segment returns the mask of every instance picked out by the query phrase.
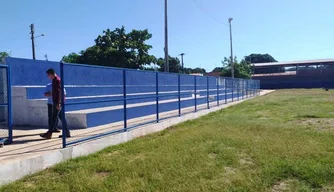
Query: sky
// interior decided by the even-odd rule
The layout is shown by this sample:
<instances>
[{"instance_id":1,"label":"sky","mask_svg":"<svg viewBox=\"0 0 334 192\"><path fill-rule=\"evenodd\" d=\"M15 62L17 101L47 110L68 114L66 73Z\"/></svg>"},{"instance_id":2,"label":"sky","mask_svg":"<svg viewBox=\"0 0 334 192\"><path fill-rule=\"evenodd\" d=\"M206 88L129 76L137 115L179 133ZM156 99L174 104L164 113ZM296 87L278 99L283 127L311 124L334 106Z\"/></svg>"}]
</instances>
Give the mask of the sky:
<instances>
[{"instance_id":1,"label":"sky","mask_svg":"<svg viewBox=\"0 0 334 192\"><path fill-rule=\"evenodd\" d=\"M334 17L333 10L334 0L231 0L168 0L169 36L169 54L174 57L185 52L184 61L185 67L201 67L209 71L216 67L220 67L222 59L230 55L229 33L228 18L232 17L233 53L240 59L252 53L267 53L273 56L277 61L286 61L312 59L334 58ZM128 32L134 29L148 29L153 36L147 43L154 47L149 53L159 57L163 57L164 39L164 0L59 0L55 1L47 0L1 0L0 19L0 51L9 51L12 57L27 58L32 58L29 24L34 23L36 36L45 32L45 37L36 38L36 58L43 60L46 53L49 60L60 61L63 56L73 52L78 52L94 44L94 39L107 28L114 29L123 25Z\"/></svg>"}]
</instances>

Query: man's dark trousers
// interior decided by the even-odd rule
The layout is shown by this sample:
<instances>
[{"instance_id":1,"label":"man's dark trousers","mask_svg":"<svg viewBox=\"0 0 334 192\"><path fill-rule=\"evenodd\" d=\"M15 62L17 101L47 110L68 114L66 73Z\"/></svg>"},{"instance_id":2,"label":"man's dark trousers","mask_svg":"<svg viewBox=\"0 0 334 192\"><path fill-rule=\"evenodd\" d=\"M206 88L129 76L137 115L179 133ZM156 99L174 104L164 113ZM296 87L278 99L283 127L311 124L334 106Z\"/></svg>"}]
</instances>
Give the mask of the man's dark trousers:
<instances>
[{"instance_id":1,"label":"man's dark trousers","mask_svg":"<svg viewBox=\"0 0 334 192\"><path fill-rule=\"evenodd\" d=\"M66 131L66 134L70 132L69 131L67 123L66 118L63 118L61 111L61 110L62 109L58 110L55 105L48 104L48 108L49 124L49 132L53 133L52 132L57 129L58 121L58 117L61 120L63 129Z\"/></svg>"}]
</instances>

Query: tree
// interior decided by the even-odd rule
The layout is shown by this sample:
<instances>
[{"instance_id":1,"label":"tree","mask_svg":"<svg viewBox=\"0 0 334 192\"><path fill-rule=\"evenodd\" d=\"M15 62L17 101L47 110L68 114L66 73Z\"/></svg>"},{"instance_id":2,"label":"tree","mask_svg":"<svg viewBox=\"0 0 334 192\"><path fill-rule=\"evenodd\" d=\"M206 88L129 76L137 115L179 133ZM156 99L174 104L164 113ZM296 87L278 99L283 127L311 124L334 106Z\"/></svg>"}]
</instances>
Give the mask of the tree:
<instances>
[{"instance_id":1,"label":"tree","mask_svg":"<svg viewBox=\"0 0 334 192\"><path fill-rule=\"evenodd\" d=\"M169 72L172 73L180 73L182 68L180 62L179 58L177 57L173 57L169 56ZM159 72L160 71L164 71L164 68L165 62L163 58L159 58L156 62L156 64L160 66Z\"/></svg>"},{"instance_id":2,"label":"tree","mask_svg":"<svg viewBox=\"0 0 334 192\"><path fill-rule=\"evenodd\" d=\"M71 53L67 56L63 56L62 61L69 63L79 63L80 61L80 55L76 53Z\"/></svg>"},{"instance_id":3,"label":"tree","mask_svg":"<svg viewBox=\"0 0 334 192\"><path fill-rule=\"evenodd\" d=\"M9 57L9 54L6 52L0 52L0 63L2 63L3 58L8 57Z\"/></svg>"},{"instance_id":4,"label":"tree","mask_svg":"<svg viewBox=\"0 0 334 192\"><path fill-rule=\"evenodd\" d=\"M238 62L236 56L234 59L234 77L237 78L250 78L251 76L251 68L249 63L247 63L243 58L240 63ZM227 77L231 77L232 76L231 71L231 62L230 58L226 58L226 56L222 62L223 66L223 70L222 71L221 76Z\"/></svg>"},{"instance_id":5,"label":"tree","mask_svg":"<svg viewBox=\"0 0 334 192\"><path fill-rule=\"evenodd\" d=\"M184 68L184 73L189 74L195 73L206 74L206 70L204 68L200 68L198 67L193 69L191 68Z\"/></svg>"},{"instance_id":6,"label":"tree","mask_svg":"<svg viewBox=\"0 0 334 192\"><path fill-rule=\"evenodd\" d=\"M278 61L271 56L272 55L266 54L250 54L250 55L245 57L245 60L249 63L253 63L251 64L258 63L267 63L276 62ZM285 68L283 67L268 67L264 68L260 68L254 69L254 73L259 74L277 73L280 73L285 72Z\"/></svg>"},{"instance_id":7,"label":"tree","mask_svg":"<svg viewBox=\"0 0 334 192\"><path fill-rule=\"evenodd\" d=\"M222 67L215 67L212 72L222 72L224 68Z\"/></svg>"},{"instance_id":8,"label":"tree","mask_svg":"<svg viewBox=\"0 0 334 192\"><path fill-rule=\"evenodd\" d=\"M253 54L255 53L251 54L247 56L245 56L245 61L249 62L250 63L264 63L277 62L277 60L273 59L275 58L268 54Z\"/></svg>"},{"instance_id":9,"label":"tree","mask_svg":"<svg viewBox=\"0 0 334 192\"><path fill-rule=\"evenodd\" d=\"M102 35L99 35L95 40L95 45L89 47L85 50L80 52L80 54L72 53L68 55L63 57L64 61L68 62L81 63L87 63L87 64L127 68L136 69L140 69L144 65L149 65L155 62L156 58L148 53L152 46L145 43L153 36L146 30L133 30L129 33L126 33L125 27L123 25L121 28L117 28L113 31L109 29L103 31Z\"/></svg>"}]
</instances>

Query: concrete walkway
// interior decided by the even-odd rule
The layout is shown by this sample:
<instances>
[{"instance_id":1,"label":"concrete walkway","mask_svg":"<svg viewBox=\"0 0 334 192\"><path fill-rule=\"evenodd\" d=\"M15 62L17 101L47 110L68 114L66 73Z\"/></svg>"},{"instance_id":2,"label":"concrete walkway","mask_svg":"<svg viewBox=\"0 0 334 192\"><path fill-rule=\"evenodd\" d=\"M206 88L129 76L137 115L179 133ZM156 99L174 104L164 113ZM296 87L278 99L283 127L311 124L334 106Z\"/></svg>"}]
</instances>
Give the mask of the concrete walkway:
<instances>
[{"instance_id":1,"label":"concrete walkway","mask_svg":"<svg viewBox=\"0 0 334 192\"><path fill-rule=\"evenodd\" d=\"M58 137L59 134L54 134L53 139L49 140L45 140L39 137L39 134L45 132L47 129L36 129L29 127L15 127L13 132L14 138L13 144L7 145L0 149L0 185L19 179L28 174L36 172L66 160L95 152L109 146L119 144L141 136L160 131L178 123L197 118L208 113L232 106L252 98L242 100L219 105L218 107L215 102L210 103L210 109L207 109L207 104L199 105L198 109L204 109L195 113L193 113L194 107L184 108L182 110L183 115L181 117L177 117L165 119L159 122L141 126L136 129L129 130L129 131L107 136L99 139L68 147L64 149L61 148L63 142ZM119 130L123 128L123 121L87 129L78 130L72 132L72 137L69 142L115 130ZM154 115L128 120L128 126L130 127L148 121L154 121L156 117L154 113ZM160 118L168 117L178 115L178 110L160 113ZM265 90L267 91L261 91L261 95L265 95L273 91Z\"/></svg>"}]
</instances>

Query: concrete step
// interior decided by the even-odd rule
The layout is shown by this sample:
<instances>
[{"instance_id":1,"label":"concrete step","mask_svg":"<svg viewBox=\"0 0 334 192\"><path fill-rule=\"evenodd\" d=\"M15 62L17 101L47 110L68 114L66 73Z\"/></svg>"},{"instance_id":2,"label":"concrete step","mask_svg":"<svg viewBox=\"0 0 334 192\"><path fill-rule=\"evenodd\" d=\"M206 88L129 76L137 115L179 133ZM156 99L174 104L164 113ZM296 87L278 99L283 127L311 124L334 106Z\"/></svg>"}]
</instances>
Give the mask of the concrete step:
<instances>
[{"instance_id":1,"label":"concrete step","mask_svg":"<svg viewBox=\"0 0 334 192\"><path fill-rule=\"evenodd\" d=\"M88 96L68 97L65 106L68 124L71 128L80 129L98 126L124 120L123 109L123 100L110 102L110 100L123 99L123 94L117 94L115 95L102 95ZM47 127L47 110L46 99L27 99L26 95L27 88L20 87L16 87L11 90L15 90L13 96L13 106L15 113L13 114L14 124L17 125L22 125L43 127ZM156 114L156 96L155 92L148 92L146 93L130 93L126 96L131 99L127 101L127 118L131 119L149 115ZM173 96L179 91L159 91L159 113L178 109L178 96ZM195 95L193 90L181 90L181 109L195 105ZM197 105L205 104L207 101L207 89L199 89L196 94L197 98ZM213 89L209 89L209 101L217 101L217 90L212 88ZM225 90L220 90L220 100L224 101L225 97ZM226 90L227 94L227 98L231 98L232 94L230 90ZM133 98L146 97L142 99L135 99ZM234 97L237 97L237 93L234 93ZM90 103L83 103L88 101Z\"/></svg>"},{"instance_id":2,"label":"concrete step","mask_svg":"<svg viewBox=\"0 0 334 192\"><path fill-rule=\"evenodd\" d=\"M101 107L88 108L84 109L70 111L66 112L67 121L69 126L73 129L81 129L99 126L125 120L124 119L124 106L122 101L120 105L112 105ZM157 110L156 105L156 100L151 100L153 101L127 103L127 119L131 120L132 119L155 114ZM33 114L35 115L31 119L31 124L41 124L42 121L47 122L46 111L46 107L45 103L41 105L41 102L35 103L39 100L31 100L28 102L34 102L30 104L35 107ZM179 106L178 99L175 95L174 98L162 100L159 100L159 113L162 113L170 111L177 110ZM190 107L194 108L195 102L194 94L193 96L181 98L181 109ZM207 103L207 97L203 96L197 95L197 106L202 105ZM210 94L209 97L209 101L212 102L217 101L217 94ZM220 99L223 104L225 98L225 94L220 94ZM231 99L233 94L228 94L226 99ZM64 108L68 108L72 106L69 102ZM38 109L37 106L41 106Z\"/></svg>"}]
</instances>

